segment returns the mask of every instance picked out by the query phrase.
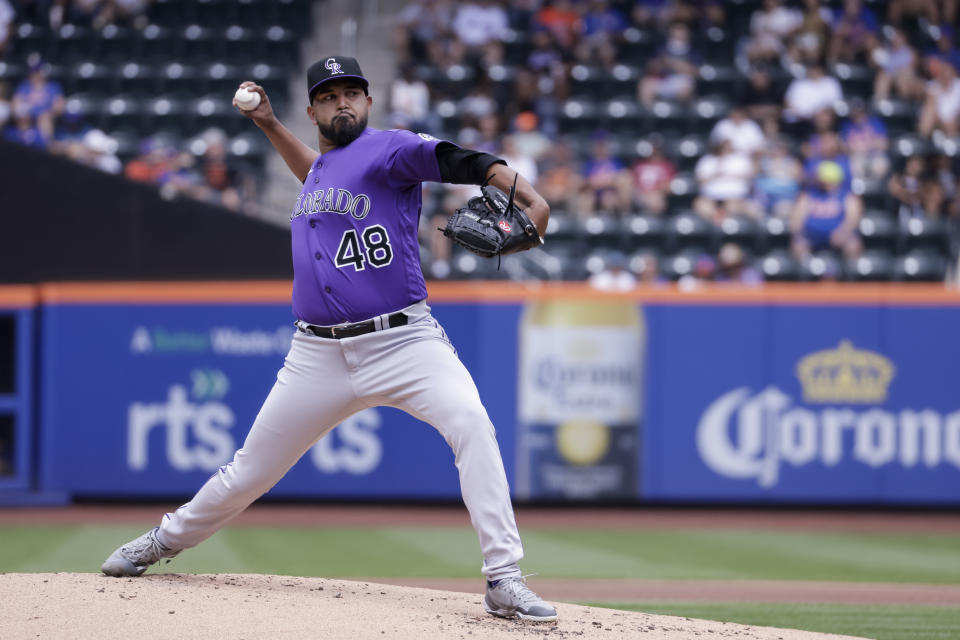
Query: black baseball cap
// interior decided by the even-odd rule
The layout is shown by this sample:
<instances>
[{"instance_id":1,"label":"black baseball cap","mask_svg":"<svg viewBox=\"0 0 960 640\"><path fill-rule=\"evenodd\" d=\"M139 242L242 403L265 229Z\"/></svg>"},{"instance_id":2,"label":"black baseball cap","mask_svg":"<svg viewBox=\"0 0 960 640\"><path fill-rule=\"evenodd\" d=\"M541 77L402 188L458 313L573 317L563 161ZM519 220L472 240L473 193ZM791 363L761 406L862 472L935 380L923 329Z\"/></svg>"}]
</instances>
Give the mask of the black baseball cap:
<instances>
[{"instance_id":1,"label":"black baseball cap","mask_svg":"<svg viewBox=\"0 0 960 640\"><path fill-rule=\"evenodd\" d=\"M363 75L358 62L354 57L335 55L326 57L310 66L307 72L308 97L312 102L312 96L321 84L328 81L343 78L352 78L358 80L367 94L369 83Z\"/></svg>"}]
</instances>

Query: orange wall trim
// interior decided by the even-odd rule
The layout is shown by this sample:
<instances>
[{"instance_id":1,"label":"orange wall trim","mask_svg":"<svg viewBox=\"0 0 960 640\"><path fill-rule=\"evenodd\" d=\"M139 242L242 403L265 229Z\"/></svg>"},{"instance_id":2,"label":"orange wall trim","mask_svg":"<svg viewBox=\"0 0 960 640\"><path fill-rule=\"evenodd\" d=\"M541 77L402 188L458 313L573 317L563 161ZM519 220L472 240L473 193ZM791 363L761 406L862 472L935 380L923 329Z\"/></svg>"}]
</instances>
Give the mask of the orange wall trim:
<instances>
[{"instance_id":1,"label":"orange wall trim","mask_svg":"<svg viewBox=\"0 0 960 640\"><path fill-rule=\"evenodd\" d=\"M4 285L0 287L0 308L28 308L36 305L39 297L39 293L37 287L28 285Z\"/></svg>"},{"instance_id":2,"label":"orange wall trim","mask_svg":"<svg viewBox=\"0 0 960 640\"><path fill-rule=\"evenodd\" d=\"M456 303L514 303L526 301L572 298L587 300L632 300L643 303L700 304L750 304L847 306L851 305L960 306L960 289L939 284L849 283L778 283L755 287L714 284L683 291L673 285L639 287L629 292L619 293L600 292L583 283L524 283L489 281L433 282L428 285L429 301ZM25 286L0 287L0 304L28 306L38 301L47 304L222 304L290 303L291 282L286 281L49 283L35 287Z\"/></svg>"}]
</instances>

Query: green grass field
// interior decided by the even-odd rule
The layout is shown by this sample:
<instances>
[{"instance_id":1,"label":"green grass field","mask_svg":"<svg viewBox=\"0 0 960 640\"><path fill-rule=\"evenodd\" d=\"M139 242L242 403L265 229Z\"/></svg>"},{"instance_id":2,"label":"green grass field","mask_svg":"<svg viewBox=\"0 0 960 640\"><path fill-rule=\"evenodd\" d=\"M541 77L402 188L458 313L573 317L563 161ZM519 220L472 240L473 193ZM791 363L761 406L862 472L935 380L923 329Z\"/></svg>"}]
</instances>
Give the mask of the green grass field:
<instances>
[{"instance_id":1,"label":"green grass field","mask_svg":"<svg viewBox=\"0 0 960 640\"><path fill-rule=\"evenodd\" d=\"M533 528L524 530L525 557L523 568L544 578L598 578L792 580L960 584L960 535L881 534L767 531L593 531L578 529ZM163 570L187 573L266 573L337 578L398 577L478 578L481 561L474 532L468 528L438 528L392 527L364 529L324 529L236 527L224 529L198 548L184 553ZM960 638L960 607L789 604L644 602L608 604L604 606L721 620L851 634L887 640ZM0 526L0 572L97 572L100 563L116 546L143 532L144 527L80 525L76 526Z\"/></svg>"}]
</instances>

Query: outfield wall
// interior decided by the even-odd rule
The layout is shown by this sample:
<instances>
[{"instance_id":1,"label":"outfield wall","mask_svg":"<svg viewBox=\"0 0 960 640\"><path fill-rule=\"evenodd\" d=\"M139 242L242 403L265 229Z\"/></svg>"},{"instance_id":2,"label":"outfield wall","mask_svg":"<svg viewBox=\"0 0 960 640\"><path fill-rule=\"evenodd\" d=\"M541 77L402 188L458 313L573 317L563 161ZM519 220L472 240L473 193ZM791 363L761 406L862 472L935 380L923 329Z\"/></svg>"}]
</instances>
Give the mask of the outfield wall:
<instances>
[{"instance_id":1,"label":"outfield wall","mask_svg":"<svg viewBox=\"0 0 960 640\"><path fill-rule=\"evenodd\" d=\"M960 505L960 311L960 293L937 286L869 285L780 285L754 289L712 288L683 293L669 287L606 295L579 285L527 286L505 283L440 283L430 286L432 307L475 379L496 428L510 483L519 500L910 504ZM189 496L241 443L281 365L293 331L287 282L212 283L50 284L35 288L32 296L0 288L0 297L33 332L18 333L35 341L34 385L21 388L36 401L19 414L17 446L30 441L33 450L14 478L30 477L33 489L85 497ZM459 494L452 454L435 430L396 410L376 408L357 414L316 445L270 494L277 497L455 499ZM12 393L3 406L23 405L23 394Z\"/></svg>"}]
</instances>

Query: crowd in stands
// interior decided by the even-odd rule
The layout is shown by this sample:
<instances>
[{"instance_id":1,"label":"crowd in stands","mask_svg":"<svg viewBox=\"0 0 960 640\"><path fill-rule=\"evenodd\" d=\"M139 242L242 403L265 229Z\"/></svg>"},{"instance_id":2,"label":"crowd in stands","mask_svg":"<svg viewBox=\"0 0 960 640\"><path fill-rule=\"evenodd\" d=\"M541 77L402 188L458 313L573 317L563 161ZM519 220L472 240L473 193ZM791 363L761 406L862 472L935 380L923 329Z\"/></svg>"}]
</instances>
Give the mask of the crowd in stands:
<instances>
[{"instance_id":1,"label":"crowd in stands","mask_svg":"<svg viewBox=\"0 0 960 640\"><path fill-rule=\"evenodd\" d=\"M958 0L470 0L411 0L396 17L394 46L398 70L388 92L388 125L431 134L504 157L537 187L554 210L545 247L498 264L459 253L435 230L476 188L429 184L425 189L422 241L425 270L433 277L585 278L607 288L631 282L843 278L878 279L939 279L960 254L960 194L956 182L960 145L960 64ZM293 34L303 27L301 0L195 3L182 0L0 0L0 132L8 140L62 154L105 171L155 185L171 196L182 194L241 210L254 203L258 174L233 150L238 134L220 110L232 69L213 63L211 47L222 60L249 52L252 64L273 56L261 83L285 82L295 59ZM49 50L66 57L80 32L123 41L149 58L113 61L105 72L90 55L89 78L105 73L112 86L94 99L68 91L84 84L82 60L50 58ZM104 123L130 114L123 97L139 90L144 113L132 138ZM156 131L154 123L185 122L175 109L189 109L192 130ZM214 95L197 101L197 87L178 83L192 75ZM144 90L143 69L160 66L149 92ZM263 27L268 17L287 26ZM158 82L170 95L152 94Z\"/></svg>"},{"instance_id":2,"label":"crowd in stands","mask_svg":"<svg viewBox=\"0 0 960 640\"><path fill-rule=\"evenodd\" d=\"M680 217L695 230L704 222L717 233L682 259L683 268L656 270L671 257L660 251L632 253L630 243L615 239L603 248L583 241L578 253L567 252L562 231L549 238L544 252L559 246L558 257L585 256L587 268L580 274L610 288L634 281L710 279L754 282L779 275L791 259L802 277L839 278L856 260L873 256L876 236L864 237L862 230L883 228L881 217L902 226L917 218L944 232L941 254L950 255L945 235L960 223L960 196L956 187L960 90L956 0L820 1L607 0L474 0L462 4L440 0L414 0L399 14L395 42L400 71L391 91L392 125L426 132L504 156L548 198L558 230L587 225L627 228L634 218L670 220ZM436 217L423 225L433 277L457 277L456 254L436 238L435 224L463 195L462 188L435 189L425 208ZM787 231L780 262L762 272L754 267L773 248L740 237L724 238L727 220L762 226L773 220ZM907 249L886 238L891 259ZM807 269L815 256L827 258L827 267Z\"/></svg>"},{"instance_id":3,"label":"crowd in stands","mask_svg":"<svg viewBox=\"0 0 960 640\"><path fill-rule=\"evenodd\" d=\"M0 132L5 140L66 156L94 168L158 186L166 197L186 196L237 210L254 211L258 175L248 164L228 153L228 134L215 126L182 138L172 139L170 135L144 133L126 141L130 149L122 150L119 139L93 124L99 115L84 113L82 101L71 100L60 83L50 78L51 64L37 49L57 50L51 43L64 34L85 30L93 34L89 40L124 29L133 30L142 37L145 29L159 29L149 21L152 0L0 0L0 63L7 70L22 61L26 76L12 83L0 76ZM17 35L17 26L26 26L25 33L49 33L48 38L20 47L10 55L6 55ZM69 67L79 61L58 58L59 65ZM103 112L107 105L98 103L96 108Z\"/></svg>"}]
</instances>

